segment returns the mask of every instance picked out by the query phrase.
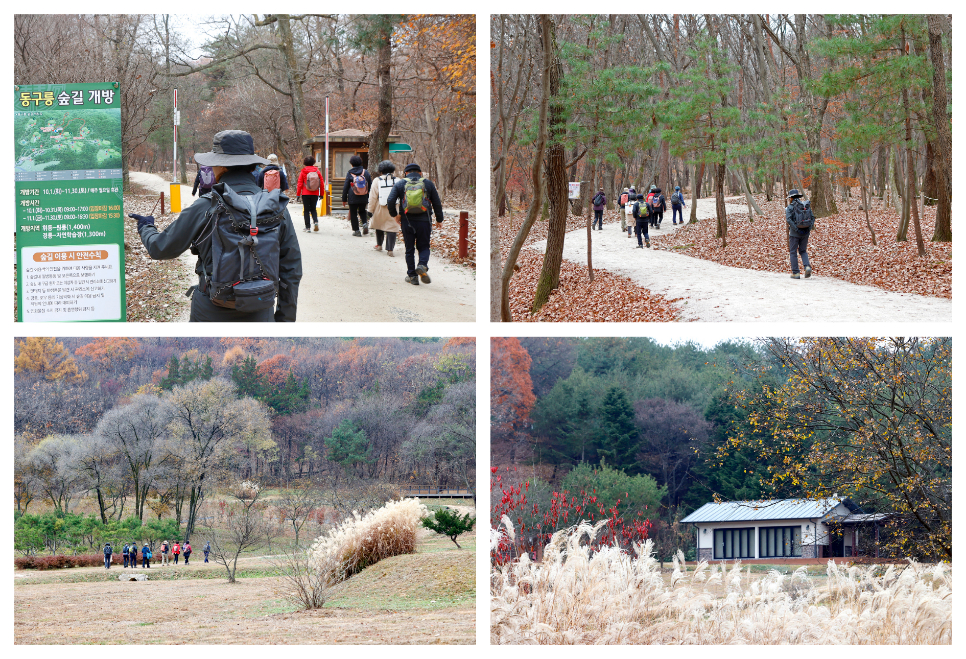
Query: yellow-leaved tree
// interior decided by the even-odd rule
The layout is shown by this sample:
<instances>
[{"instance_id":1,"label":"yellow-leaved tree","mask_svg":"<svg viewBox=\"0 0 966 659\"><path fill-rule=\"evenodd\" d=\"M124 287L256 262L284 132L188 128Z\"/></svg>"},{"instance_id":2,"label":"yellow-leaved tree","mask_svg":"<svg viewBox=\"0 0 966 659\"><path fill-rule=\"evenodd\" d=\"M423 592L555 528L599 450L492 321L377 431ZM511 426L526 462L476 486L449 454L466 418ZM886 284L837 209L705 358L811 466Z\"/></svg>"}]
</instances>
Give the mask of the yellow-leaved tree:
<instances>
[{"instance_id":1,"label":"yellow-leaved tree","mask_svg":"<svg viewBox=\"0 0 966 659\"><path fill-rule=\"evenodd\" d=\"M15 373L22 374L34 374L49 381L65 380L71 382L81 382L87 379L87 374L79 370L74 359L64 347L62 343L51 337L28 337L15 341Z\"/></svg>"}]
</instances>

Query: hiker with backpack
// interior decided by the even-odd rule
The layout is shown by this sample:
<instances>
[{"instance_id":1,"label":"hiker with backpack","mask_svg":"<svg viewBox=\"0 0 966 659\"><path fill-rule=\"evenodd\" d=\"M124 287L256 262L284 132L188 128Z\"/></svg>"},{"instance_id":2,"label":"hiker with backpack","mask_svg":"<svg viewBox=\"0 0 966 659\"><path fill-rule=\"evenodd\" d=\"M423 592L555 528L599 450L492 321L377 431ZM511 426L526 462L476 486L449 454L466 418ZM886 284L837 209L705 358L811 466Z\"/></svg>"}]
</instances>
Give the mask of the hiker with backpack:
<instances>
[{"instance_id":1,"label":"hiker with backpack","mask_svg":"<svg viewBox=\"0 0 966 659\"><path fill-rule=\"evenodd\" d=\"M634 186L630 186L628 193L628 200L625 208L627 237L632 239L635 224L632 212L634 204L635 204L638 198L638 194Z\"/></svg>"},{"instance_id":2,"label":"hiker with backpack","mask_svg":"<svg viewBox=\"0 0 966 659\"><path fill-rule=\"evenodd\" d=\"M380 174L373 182L374 194L370 195L366 211L370 219L370 224L376 235L376 244L374 248L377 252L382 250L384 241L387 256L393 257L397 233L401 228L399 219L394 218L389 214L388 205L389 195L398 180L393 174L395 170L395 164L388 160L384 160L378 164L377 168Z\"/></svg>"},{"instance_id":3,"label":"hiker with backpack","mask_svg":"<svg viewBox=\"0 0 966 659\"><path fill-rule=\"evenodd\" d=\"M142 550L142 568L150 568L150 561L153 555L148 544L145 543Z\"/></svg>"},{"instance_id":4,"label":"hiker with backpack","mask_svg":"<svg viewBox=\"0 0 966 659\"><path fill-rule=\"evenodd\" d=\"M174 564L178 564L180 553L181 555L181 546L179 542L175 541L174 545L172 550L174 558Z\"/></svg>"},{"instance_id":5,"label":"hiker with backpack","mask_svg":"<svg viewBox=\"0 0 966 659\"><path fill-rule=\"evenodd\" d=\"M787 196L792 200L785 210L786 222L788 226L788 239L792 274L791 279L800 279L798 258L800 254L805 278L809 278L812 272L807 252L807 246L810 232L814 225L815 217L810 207L810 202L806 199L802 203L803 195L796 189L792 189Z\"/></svg>"},{"instance_id":6,"label":"hiker with backpack","mask_svg":"<svg viewBox=\"0 0 966 659\"><path fill-rule=\"evenodd\" d=\"M363 233L368 234L369 226L366 210L369 199L369 191L372 186L372 175L362 167L362 160L360 156L354 154L349 160L351 167L346 175L342 195L342 202L348 204L350 221L354 237L361 237ZM363 231L359 232L361 224Z\"/></svg>"},{"instance_id":7,"label":"hiker with backpack","mask_svg":"<svg viewBox=\"0 0 966 659\"><path fill-rule=\"evenodd\" d=\"M597 226L598 230L602 230L603 214L604 209L607 202L606 196L604 192L604 188L600 187L593 199L594 220L592 224L592 229Z\"/></svg>"},{"instance_id":8,"label":"hiker with backpack","mask_svg":"<svg viewBox=\"0 0 966 659\"><path fill-rule=\"evenodd\" d=\"M397 181L389 195L387 204L390 216L395 217L401 213L401 225L405 246L405 255L407 266L407 274L405 281L413 285L419 285L420 280L426 284L432 283L428 273L428 263L430 255L431 215L435 214L437 226L441 224L443 219L442 206L438 192L433 182L423 177L420 166L411 162L404 170L405 177ZM418 263L414 257L418 250ZM397 201L400 205L397 212Z\"/></svg>"},{"instance_id":9,"label":"hiker with backpack","mask_svg":"<svg viewBox=\"0 0 966 659\"><path fill-rule=\"evenodd\" d=\"M169 563L170 544L168 540L163 540L161 547L162 565L165 565Z\"/></svg>"},{"instance_id":10,"label":"hiker with backpack","mask_svg":"<svg viewBox=\"0 0 966 659\"><path fill-rule=\"evenodd\" d=\"M638 242L637 248L644 248L645 242L648 249L650 245L648 230L649 217L651 212L643 194L639 194L636 201L632 207L632 215L635 221L635 232ZM644 241L642 243L642 234Z\"/></svg>"},{"instance_id":11,"label":"hiker with backpack","mask_svg":"<svg viewBox=\"0 0 966 659\"><path fill-rule=\"evenodd\" d=\"M104 550L105 568L110 569L113 551L111 544L109 542L105 544Z\"/></svg>"},{"instance_id":12,"label":"hiker with backpack","mask_svg":"<svg viewBox=\"0 0 966 659\"><path fill-rule=\"evenodd\" d=\"M284 193L289 187L289 183L285 171L279 167L277 155L273 153L268 156L269 164L258 174L256 180L259 187L266 191L277 189Z\"/></svg>"},{"instance_id":13,"label":"hiker with backpack","mask_svg":"<svg viewBox=\"0 0 966 659\"><path fill-rule=\"evenodd\" d=\"M648 209L650 213L650 225L656 229L660 229L660 224L663 218L663 214L666 209L666 200L660 188L656 186L651 186L651 190L648 196Z\"/></svg>"},{"instance_id":14,"label":"hiker with backpack","mask_svg":"<svg viewBox=\"0 0 966 659\"><path fill-rule=\"evenodd\" d=\"M192 196L195 196L196 192L200 192L199 196L203 196L211 191L212 186L216 183L213 169L209 166L203 166L199 165L192 191Z\"/></svg>"},{"instance_id":15,"label":"hiker with backpack","mask_svg":"<svg viewBox=\"0 0 966 659\"><path fill-rule=\"evenodd\" d=\"M125 544L122 549L123 565L124 569L128 567L129 557L129 545Z\"/></svg>"},{"instance_id":16,"label":"hiker with backpack","mask_svg":"<svg viewBox=\"0 0 966 659\"><path fill-rule=\"evenodd\" d=\"M190 556L192 552L191 544L187 541L186 541L183 548L184 560L184 564L188 566Z\"/></svg>"},{"instance_id":17,"label":"hiker with backpack","mask_svg":"<svg viewBox=\"0 0 966 659\"><path fill-rule=\"evenodd\" d=\"M680 186L675 186L675 192L671 195L672 215L672 222L675 226L677 223L677 218L680 214L681 220L681 224L684 224L682 208L686 206L686 205Z\"/></svg>"},{"instance_id":18,"label":"hiker with backpack","mask_svg":"<svg viewBox=\"0 0 966 659\"><path fill-rule=\"evenodd\" d=\"M619 213L621 221L621 228L622 232L627 229L626 211L629 195L629 189L625 187L618 199Z\"/></svg>"},{"instance_id":19,"label":"hiker with backpack","mask_svg":"<svg viewBox=\"0 0 966 659\"><path fill-rule=\"evenodd\" d=\"M156 229L153 216L129 215L137 221L139 235L150 256L155 259L174 259L190 249L198 258L195 269L200 281L185 293L191 297L190 322L295 322L299 283L302 275L301 256L294 226L287 210L288 198L276 190L265 192L260 189L251 173L256 163L266 161L255 155L252 137L244 131L226 130L214 135L212 152L194 155L198 164L212 166L216 179L211 194L194 202L161 232Z\"/></svg>"},{"instance_id":20,"label":"hiker with backpack","mask_svg":"<svg viewBox=\"0 0 966 659\"><path fill-rule=\"evenodd\" d=\"M316 161L313 156L306 156L303 161L303 168L299 175L296 192L303 206L303 215L306 233L310 231L310 218L314 225L314 231L318 232L318 226L317 205L320 199L324 197L322 173L315 165Z\"/></svg>"},{"instance_id":21,"label":"hiker with backpack","mask_svg":"<svg viewBox=\"0 0 966 659\"><path fill-rule=\"evenodd\" d=\"M131 542L129 549L129 564L131 568L137 568L137 554L138 548L136 542Z\"/></svg>"},{"instance_id":22,"label":"hiker with backpack","mask_svg":"<svg viewBox=\"0 0 966 659\"><path fill-rule=\"evenodd\" d=\"M209 555L211 551L211 547L210 542L209 540L206 544L203 549L204 557L204 563L208 563L209 561Z\"/></svg>"}]
</instances>

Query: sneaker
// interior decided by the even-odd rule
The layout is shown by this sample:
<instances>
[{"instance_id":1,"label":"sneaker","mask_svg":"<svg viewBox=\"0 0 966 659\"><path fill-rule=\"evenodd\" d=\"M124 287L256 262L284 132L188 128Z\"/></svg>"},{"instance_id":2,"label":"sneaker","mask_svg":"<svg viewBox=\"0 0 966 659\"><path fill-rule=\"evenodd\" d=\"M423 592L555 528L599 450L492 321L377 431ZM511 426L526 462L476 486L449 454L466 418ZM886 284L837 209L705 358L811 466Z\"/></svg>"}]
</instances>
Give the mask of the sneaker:
<instances>
[{"instance_id":1,"label":"sneaker","mask_svg":"<svg viewBox=\"0 0 966 659\"><path fill-rule=\"evenodd\" d=\"M636 248L643 249L643 245L640 244L636 246Z\"/></svg>"},{"instance_id":2,"label":"sneaker","mask_svg":"<svg viewBox=\"0 0 966 659\"><path fill-rule=\"evenodd\" d=\"M791 278L796 280L801 278L799 274L797 273L793 273L792 275L791 273Z\"/></svg>"},{"instance_id":3,"label":"sneaker","mask_svg":"<svg viewBox=\"0 0 966 659\"><path fill-rule=\"evenodd\" d=\"M810 266L805 266L804 275L805 278L809 278L811 275L811 271L812 273Z\"/></svg>"},{"instance_id":4,"label":"sneaker","mask_svg":"<svg viewBox=\"0 0 966 659\"><path fill-rule=\"evenodd\" d=\"M419 264L416 269L417 274L423 283L428 284L432 282L428 274L428 270L427 265Z\"/></svg>"},{"instance_id":5,"label":"sneaker","mask_svg":"<svg viewBox=\"0 0 966 659\"><path fill-rule=\"evenodd\" d=\"M646 242L646 247L649 248L651 247L650 241L648 239Z\"/></svg>"},{"instance_id":6,"label":"sneaker","mask_svg":"<svg viewBox=\"0 0 966 659\"><path fill-rule=\"evenodd\" d=\"M407 275L405 279L406 282L411 284L414 285L419 285L419 280L418 276L409 276Z\"/></svg>"},{"instance_id":7,"label":"sneaker","mask_svg":"<svg viewBox=\"0 0 966 659\"><path fill-rule=\"evenodd\" d=\"M369 232L369 227L368 223L364 223L362 226L362 233L364 234L368 234Z\"/></svg>"},{"instance_id":8,"label":"sneaker","mask_svg":"<svg viewBox=\"0 0 966 659\"><path fill-rule=\"evenodd\" d=\"M394 254L392 250L387 250L386 253L388 257L394 257Z\"/></svg>"},{"instance_id":9,"label":"sneaker","mask_svg":"<svg viewBox=\"0 0 966 659\"><path fill-rule=\"evenodd\" d=\"M306 232L310 232L310 228L308 227L307 227L303 230Z\"/></svg>"},{"instance_id":10,"label":"sneaker","mask_svg":"<svg viewBox=\"0 0 966 659\"><path fill-rule=\"evenodd\" d=\"M382 245L378 244L374 246L374 249L377 251L381 251L382 249Z\"/></svg>"},{"instance_id":11,"label":"sneaker","mask_svg":"<svg viewBox=\"0 0 966 659\"><path fill-rule=\"evenodd\" d=\"M362 235L362 234L359 230L355 230L352 235L356 237L361 237Z\"/></svg>"},{"instance_id":12,"label":"sneaker","mask_svg":"<svg viewBox=\"0 0 966 659\"><path fill-rule=\"evenodd\" d=\"M318 232L319 231L318 222L314 223L314 227L313 230L314 232Z\"/></svg>"}]
</instances>

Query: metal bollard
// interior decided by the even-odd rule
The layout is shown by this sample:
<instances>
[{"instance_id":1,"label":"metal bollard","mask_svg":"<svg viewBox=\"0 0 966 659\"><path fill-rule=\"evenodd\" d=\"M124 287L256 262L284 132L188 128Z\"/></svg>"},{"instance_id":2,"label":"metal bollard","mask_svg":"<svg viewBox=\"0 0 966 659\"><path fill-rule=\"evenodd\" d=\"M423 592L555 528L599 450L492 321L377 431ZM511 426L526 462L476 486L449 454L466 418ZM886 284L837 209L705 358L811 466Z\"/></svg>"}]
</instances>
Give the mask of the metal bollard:
<instances>
[{"instance_id":1,"label":"metal bollard","mask_svg":"<svg viewBox=\"0 0 966 659\"><path fill-rule=\"evenodd\" d=\"M459 229L458 254L460 258L466 258L468 254L468 211L461 211L459 218Z\"/></svg>"}]
</instances>

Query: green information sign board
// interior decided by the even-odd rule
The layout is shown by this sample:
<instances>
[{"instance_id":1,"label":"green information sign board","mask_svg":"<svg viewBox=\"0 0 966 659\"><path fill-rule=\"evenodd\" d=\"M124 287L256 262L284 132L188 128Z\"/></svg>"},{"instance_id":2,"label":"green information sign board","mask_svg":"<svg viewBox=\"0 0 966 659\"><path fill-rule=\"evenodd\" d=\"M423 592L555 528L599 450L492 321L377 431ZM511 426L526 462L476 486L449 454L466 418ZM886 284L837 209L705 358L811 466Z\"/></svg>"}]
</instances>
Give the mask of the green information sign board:
<instances>
[{"instance_id":1,"label":"green information sign board","mask_svg":"<svg viewBox=\"0 0 966 659\"><path fill-rule=\"evenodd\" d=\"M122 321L126 319L121 148L120 94L117 83L88 83L82 84L14 86L14 121L18 321Z\"/></svg>"}]
</instances>

